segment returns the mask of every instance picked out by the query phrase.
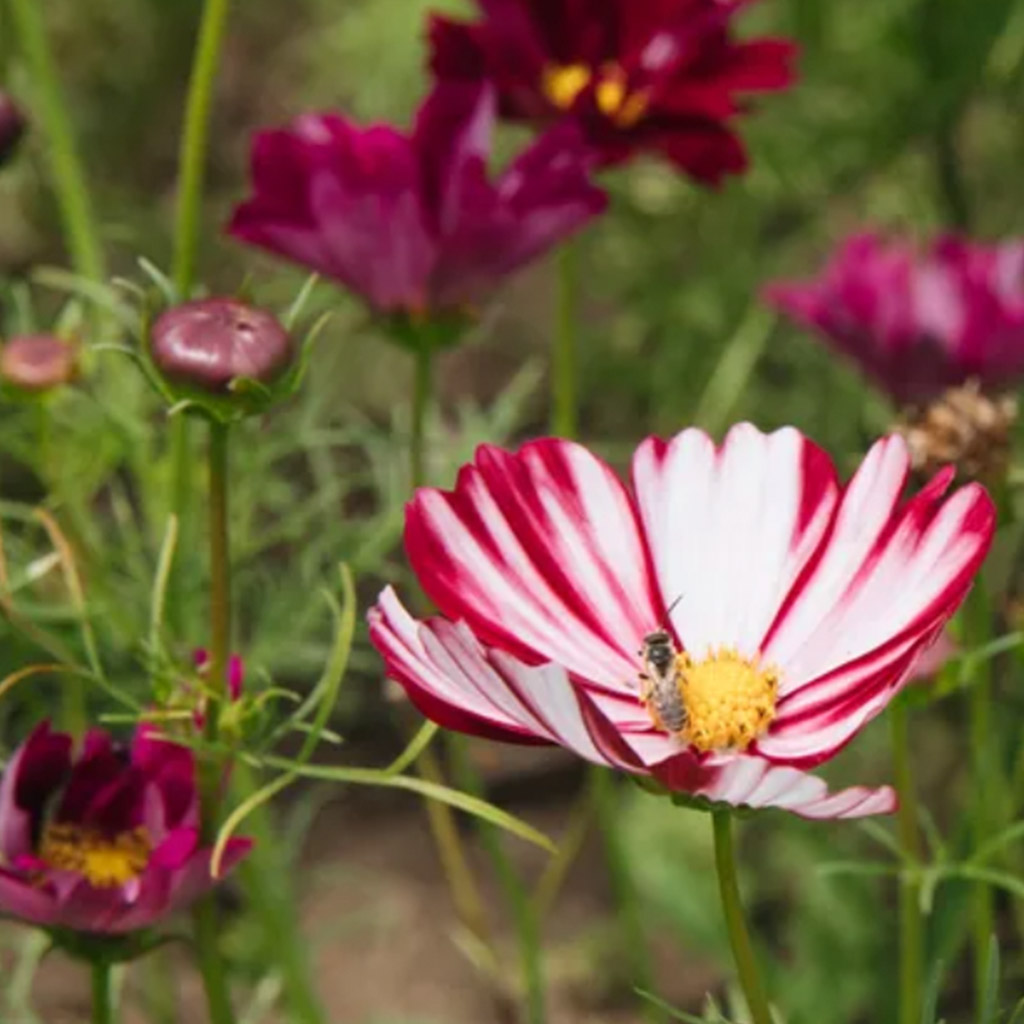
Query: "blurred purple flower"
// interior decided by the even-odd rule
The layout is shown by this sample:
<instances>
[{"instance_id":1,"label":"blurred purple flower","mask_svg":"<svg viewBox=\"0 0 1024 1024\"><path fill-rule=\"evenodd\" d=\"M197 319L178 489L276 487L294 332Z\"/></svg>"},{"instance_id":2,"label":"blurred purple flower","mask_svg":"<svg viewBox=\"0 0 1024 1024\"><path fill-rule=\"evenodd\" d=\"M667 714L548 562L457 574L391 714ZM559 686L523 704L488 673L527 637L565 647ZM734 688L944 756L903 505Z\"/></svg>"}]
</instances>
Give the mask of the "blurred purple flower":
<instances>
[{"instance_id":1,"label":"blurred purple flower","mask_svg":"<svg viewBox=\"0 0 1024 1024\"><path fill-rule=\"evenodd\" d=\"M974 377L984 386L1003 391L1024 372L1024 239L986 245L943 235L920 253L906 241L886 241L869 232L849 238L816 280L776 283L766 288L765 300L799 323L818 329L835 348L852 359L899 403L924 402Z\"/></svg>"},{"instance_id":2,"label":"blurred purple flower","mask_svg":"<svg viewBox=\"0 0 1024 1024\"><path fill-rule=\"evenodd\" d=\"M211 850L200 845L193 753L160 737L152 727L140 726L129 749L118 747L104 731L90 730L76 755L71 735L53 732L44 721L14 754L0 780L0 916L14 917L36 925L93 933L122 934L151 926L170 913L185 907L216 883L210 872ZM247 839L231 839L223 865L229 870L246 854L251 844Z\"/></svg>"},{"instance_id":3,"label":"blurred purple flower","mask_svg":"<svg viewBox=\"0 0 1024 1024\"><path fill-rule=\"evenodd\" d=\"M588 180L589 161L577 130L568 124L551 131L520 155L494 182L488 179L487 164L495 115L495 96L487 85L451 83L438 85L423 104L409 135L387 125L361 127L337 114L305 115L287 128L261 132L255 137L252 153L253 197L237 208L229 227L230 233L336 280L361 295L376 312L417 317L461 311L485 297L506 276L550 249L605 209L606 195Z\"/></svg>"},{"instance_id":4,"label":"blurred purple flower","mask_svg":"<svg viewBox=\"0 0 1024 1024\"><path fill-rule=\"evenodd\" d=\"M10 94L0 89L0 168L12 157L27 129L27 122L23 113Z\"/></svg>"}]
</instances>

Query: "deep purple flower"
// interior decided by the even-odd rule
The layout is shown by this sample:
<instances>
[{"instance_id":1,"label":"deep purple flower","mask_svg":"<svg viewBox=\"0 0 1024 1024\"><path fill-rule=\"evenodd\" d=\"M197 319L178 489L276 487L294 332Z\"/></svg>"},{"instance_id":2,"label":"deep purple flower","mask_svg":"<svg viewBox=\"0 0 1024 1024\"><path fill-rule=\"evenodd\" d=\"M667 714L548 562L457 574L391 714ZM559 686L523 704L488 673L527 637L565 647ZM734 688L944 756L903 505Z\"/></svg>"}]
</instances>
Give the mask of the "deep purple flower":
<instances>
[{"instance_id":1,"label":"deep purple flower","mask_svg":"<svg viewBox=\"0 0 1024 1024\"><path fill-rule=\"evenodd\" d=\"M448 83L437 86L424 103L409 135L387 125L359 126L337 114L303 115L288 128L258 133L252 148L253 197L237 208L228 230L234 235L337 280L362 296L378 312L424 316L463 311L486 296L508 275L551 248L604 209L606 196L587 179L588 161L577 131L569 126L550 132L523 153L493 182L488 179L487 163L495 114L495 96L485 85Z\"/></svg>"},{"instance_id":2,"label":"deep purple flower","mask_svg":"<svg viewBox=\"0 0 1024 1024\"><path fill-rule=\"evenodd\" d=\"M899 403L925 402L973 378L993 390L1006 390L1024 373L1024 239L989 245L943 236L919 253L908 241L886 241L865 232L849 238L816 280L773 284L766 291L766 300L796 321L819 330L828 342L853 360Z\"/></svg>"},{"instance_id":3,"label":"deep purple flower","mask_svg":"<svg viewBox=\"0 0 1024 1024\"><path fill-rule=\"evenodd\" d=\"M14 754L0 780L0 914L41 926L93 933L122 934L151 926L170 913L185 907L214 884L210 871L211 850L200 845L194 759L190 751L161 738L152 727L140 726L129 749L119 747L101 730L90 730L76 754L71 736L54 732L44 721ZM229 870L251 847L247 839L231 840L223 863Z\"/></svg>"},{"instance_id":4,"label":"deep purple flower","mask_svg":"<svg viewBox=\"0 0 1024 1024\"><path fill-rule=\"evenodd\" d=\"M566 115L579 124L605 164L624 160L639 150L657 151L695 179L712 184L747 167L746 153L731 124L746 108L747 94L780 90L792 82L795 47L790 40L771 38L737 41L732 37L731 20L749 0L504 0L477 0L481 19L470 23L437 14L431 23L432 69L444 80L491 80L498 90L503 115L540 123Z\"/></svg>"}]
</instances>

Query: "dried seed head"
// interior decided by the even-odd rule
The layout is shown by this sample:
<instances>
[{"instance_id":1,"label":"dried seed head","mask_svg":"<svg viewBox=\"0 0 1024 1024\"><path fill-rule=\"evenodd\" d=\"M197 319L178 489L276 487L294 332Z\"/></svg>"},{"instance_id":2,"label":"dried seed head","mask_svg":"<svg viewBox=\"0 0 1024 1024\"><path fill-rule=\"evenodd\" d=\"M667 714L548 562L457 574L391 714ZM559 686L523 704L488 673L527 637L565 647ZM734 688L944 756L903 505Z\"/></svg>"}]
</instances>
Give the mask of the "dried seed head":
<instances>
[{"instance_id":1,"label":"dried seed head","mask_svg":"<svg viewBox=\"0 0 1024 1024\"><path fill-rule=\"evenodd\" d=\"M76 350L72 343L51 335L20 335L8 340L0 351L0 376L7 384L26 392L41 393L66 384L74 378L76 371Z\"/></svg>"},{"instance_id":2,"label":"dried seed head","mask_svg":"<svg viewBox=\"0 0 1024 1024\"><path fill-rule=\"evenodd\" d=\"M0 168L10 159L27 128L27 122L22 112L9 94L0 90Z\"/></svg>"},{"instance_id":3,"label":"dried seed head","mask_svg":"<svg viewBox=\"0 0 1024 1024\"><path fill-rule=\"evenodd\" d=\"M271 313L228 298L215 298L182 304L165 311L152 327L151 352L154 363L170 381L218 395L230 394L232 380L246 378L270 385L287 369L293 358L293 346L287 331Z\"/></svg>"},{"instance_id":4,"label":"dried seed head","mask_svg":"<svg viewBox=\"0 0 1024 1024\"><path fill-rule=\"evenodd\" d=\"M950 389L926 407L910 410L896 428L907 441L914 470L924 475L930 475L945 465L953 464L963 477L993 483L1005 477L1011 453L1011 433L1017 417L1017 402L1011 395L988 396L982 392L976 379L962 385Z\"/></svg>"}]
</instances>

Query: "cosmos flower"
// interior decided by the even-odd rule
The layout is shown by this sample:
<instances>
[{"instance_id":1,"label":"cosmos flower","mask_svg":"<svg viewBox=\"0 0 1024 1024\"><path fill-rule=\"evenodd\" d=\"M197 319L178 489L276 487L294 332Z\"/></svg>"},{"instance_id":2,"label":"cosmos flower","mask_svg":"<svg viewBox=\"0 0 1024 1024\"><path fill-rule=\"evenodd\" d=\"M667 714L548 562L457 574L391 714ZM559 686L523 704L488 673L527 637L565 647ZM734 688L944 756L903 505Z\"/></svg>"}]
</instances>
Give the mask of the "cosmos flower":
<instances>
[{"instance_id":1,"label":"cosmos flower","mask_svg":"<svg viewBox=\"0 0 1024 1024\"><path fill-rule=\"evenodd\" d=\"M485 445L460 473L454 490L420 489L408 508L404 540L412 568L443 616L418 623L388 589L370 614L371 636L391 675L424 714L448 728L511 742L561 744L592 761L651 776L670 789L726 804L784 808L811 818L852 817L892 811L896 798L891 789L852 788L833 793L807 770L831 758L889 703L966 594L992 540L995 512L985 489L972 483L944 498L953 474L943 471L913 498L900 503L909 468L905 444L897 435L877 442L845 488L827 455L791 427L768 435L741 423L718 448L701 430L687 429L669 442L651 437L634 454L631 490L605 464L578 444L552 439L531 442L513 454ZM658 643L670 653L659 676L654 648Z\"/></svg>"},{"instance_id":2,"label":"cosmos flower","mask_svg":"<svg viewBox=\"0 0 1024 1024\"><path fill-rule=\"evenodd\" d=\"M604 163L618 163L640 150L657 151L694 179L712 184L747 167L747 155L731 124L746 108L747 94L780 90L790 84L795 46L788 40L768 38L738 41L732 37L731 20L750 0L602 0L588 4L570 0L476 0L482 17L473 23L435 15L431 29L433 72L444 80L492 80L499 92L505 116L542 123L566 115L581 126Z\"/></svg>"},{"instance_id":3,"label":"cosmos flower","mask_svg":"<svg viewBox=\"0 0 1024 1024\"><path fill-rule=\"evenodd\" d=\"M215 883L210 873L210 849L200 846L194 760L190 751L161 739L151 727L140 726L129 749L118 748L106 733L92 729L75 754L71 736L53 731L44 721L13 755L0 781L0 914L44 927L95 933L122 934L152 926L169 914L188 905ZM250 848L248 839L231 840L224 869L235 865Z\"/></svg>"},{"instance_id":4,"label":"cosmos flower","mask_svg":"<svg viewBox=\"0 0 1024 1024\"><path fill-rule=\"evenodd\" d=\"M816 280L773 284L766 291L767 300L796 322L817 329L831 345L853 361L898 403L928 402L948 388L976 379L985 388L1005 391L1024 374L1024 241L1015 240L989 245L942 236L920 253L907 241L885 241L873 233L860 233L847 240Z\"/></svg>"},{"instance_id":5,"label":"cosmos flower","mask_svg":"<svg viewBox=\"0 0 1024 1024\"><path fill-rule=\"evenodd\" d=\"M385 124L363 128L336 114L306 115L285 129L262 132L255 138L252 155L253 196L236 210L229 229L234 236L292 260L349 287L379 313L398 313L417 318L466 309L486 297L505 277L553 247L605 209L605 194L587 180L590 160L576 131L568 125L546 134L511 163L492 183L486 172L495 115L495 97L487 85L450 83L437 85L420 110L409 135Z\"/></svg>"}]
</instances>

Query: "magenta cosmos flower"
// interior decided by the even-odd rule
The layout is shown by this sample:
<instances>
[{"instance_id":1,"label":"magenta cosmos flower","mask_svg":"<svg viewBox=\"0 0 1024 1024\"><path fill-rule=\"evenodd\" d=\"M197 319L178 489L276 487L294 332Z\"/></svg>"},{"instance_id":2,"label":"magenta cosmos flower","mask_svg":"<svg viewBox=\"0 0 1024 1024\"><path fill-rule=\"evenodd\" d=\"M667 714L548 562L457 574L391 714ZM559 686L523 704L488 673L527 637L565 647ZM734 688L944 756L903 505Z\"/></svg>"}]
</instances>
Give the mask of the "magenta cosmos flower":
<instances>
[{"instance_id":1,"label":"magenta cosmos flower","mask_svg":"<svg viewBox=\"0 0 1024 1024\"><path fill-rule=\"evenodd\" d=\"M1024 373L1024 240L987 245L942 236L921 253L908 242L883 240L873 233L862 233L849 238L816 280L771 285L766 292L768 301L796 321L819 330L830 343L855 362L899 403L928 401L947 389L977 377L981 384L1003 390Z\"/></svg>"},{"instance_id":2,"label":"magenta cosmos flower","mask_svg":"<svg viewBox=\"0 0 1024 1024\"><path fill-rule=\"evenodd\" d=\"M408 508L405 537L409 558L423 587L445 616L418 623L388 589L370 614L371 636L393 677L421 711L445 727L510 742L558 743L593 761L657 780L672 790L726 804L783 808L811 818L853 817L893 811L896 799L891 789L850 788L833 794L806 769L828 760L887 705L964 597L987 551L994 527L994 506L983 488L973 483L944 498L952 473L944 472L902 505L909 461L902 438L878 441L845 488L826 454L791 427L766 436L747 423L734 428L719 448L700 430L689 429L668 442L653 437L642 444L632 460L632 490L586 448L561 440L536 440L513 454L486 445L461 472L453 492L421 488Z\"/></svg>"},{"instance_id":3,"label":"magenta cosmos flower","mask_svg":"<svg viewBox=\"0 0 1024 1024\"><path fill-rule=\"evenodd\" d=\"M485 84L438 84L422 106L410 135L384 124L363 128L336 114L302 116L287 129L262 132L255 139L252 157L254 196L235 211L229 232L342 283L362 296L377 312L409 314L417 318L437 312L462 311L485 297L502 279L554 246L605 209L605 194L588 180L589 159L577 132L567 125L546 135L517 158L494 182L488 181L487 167L495 110L495 96Z\"/></svg>"},{"instance_id":4,"label":"magenta cosmos flower","mask_svg":"<svg viewBox=\"0 0 1024 1024\"><path fill-rule=\"evenodd\" d=\"M106 733L92 729L75 754L71 736L54 732L43 722L14 754L0 781L0 913L43 927L119 935L152 926L172 911L185 907L215 883L210 872L211 850L200 846L194 760L190 751L160 738L152 728L140 726L129 749L118 748ZM224 864L229 869L249 850L249 840L231 840Z\"/></svg>"},{"instance_id":5,"label":"magenta cosmos flower","mask_svg":"<svg viewBox=\"0 0 1024 1024\"><path fill-rule=\"evenodd\" d=\"M731 37L731 20L750 0L600 0L589 4L571 0L477 0L482 19L468 23L437 15L432 22L433 71L443 79L490 79L500 92L503 113L513 118L540 122L566 115L581 125L605 164L619 162L641 150L657 151L694 178L712 184L747 167L746 153L731 124L746 109L743 96L782 89L792 81L793 44L787 40L766 38L739 42Z\"/></svg>"}]
</instances>

